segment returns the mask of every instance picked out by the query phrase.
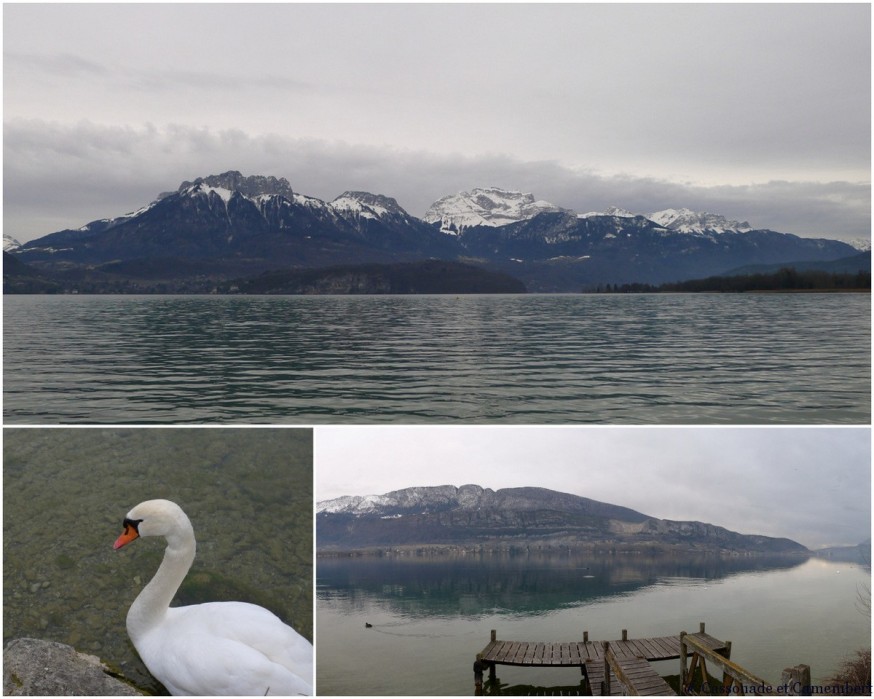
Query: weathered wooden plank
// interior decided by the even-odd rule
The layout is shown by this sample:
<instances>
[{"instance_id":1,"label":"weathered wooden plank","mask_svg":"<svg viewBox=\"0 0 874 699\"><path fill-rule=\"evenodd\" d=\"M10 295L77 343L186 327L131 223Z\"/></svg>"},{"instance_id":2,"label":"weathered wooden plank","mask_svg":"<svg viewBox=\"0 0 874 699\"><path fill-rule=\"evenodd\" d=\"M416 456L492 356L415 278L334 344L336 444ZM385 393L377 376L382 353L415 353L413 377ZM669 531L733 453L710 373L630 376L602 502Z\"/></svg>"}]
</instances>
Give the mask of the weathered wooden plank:
<instances>
[{"instance_id":1,"label":"weathered wooden plank","mask_svg":"<svg viewBox=\"0 0 874 699\"><path fill-rule=\"evenodd\" d=\"M674 659L679 657L680 651L679 636L675 637L659 637L652 639L653 643L662 651L661 659Z\"/></svg>"},{"instance_id":2,"label":"weathered wooden plank","mask_svg":"<svg viewBox=\"0 0 874 699\"><path fill-rule=\"evenodd\" d=\"M639 644L630 644L625 649L625 657L630 658L641 658L644 660L649 660L649 654L645 648Z\"/></svg>"},{"instance_id":3,"label":"weathered wooden plank","mask_svg":"<svg viewBox=\"0 0 874 699\"><path fill-rule=\"evenodd\" d=\"M646 652L646 657L651 660L667 659L663 649L658 643L656 638L640 639L640 645Z\"/></svg>"},{"instance_id":4,"label":"weathered wooden plank","mask_svg":"<svg viewBox=\"0 0 874 699\"><path fill-rule=\"evenodd\" d=\"M500 649L497 654L497 661L501 662L505 661L512 649L514 643L504 641Z\"/></svg>"},{"instance_id":5,"label":"weathered wooden plank","mask_svg":"<svg viewBox=\"0 0 874 699\"><path fill-rule=\"evenodd\" d=\"M628 691L639 695L669 695L674 693L663 679L648 662L640 658L626 659L615 658L616 662L623 675L620 679L625 684Z\"/></svg>"},{"instance_id":6,"label":"weathered wooden plank","mask_svg":"<svg viewBox=\"0 0 874 699\"><path fill-rule=\"evenodd\" d=\"M604 679L604 667L603 660L589 662L586 667L593 696L601 696L601 684ZM611 670L611 696L621 696L622 692L622 687Z\"/></svg>"},{"instance_id":7,"label":"weathered wooden plank","mask_svg":"<svg viewBox=\"0 0 874 699\"><path fill-rule=\"evenodd\" d=\"M725 650L726 646L726 643L706 633L697 633L693 635L715 652Z\"/></svg>"},{"instance_id":8,"label":"weathered wooden plank","mask_svg":"<svg viewBox=\"0 0 874 699\"><path fill-rule=\"evenodd\" d=\"M529 643L522 661L524 664L529 665L533 663L536 650L537 643Z\"/></svg>"},{"instance_id":9,"label":"weathered wooden plank","mask_svg":"<svg viewBox=\"0 0 874 699\"><path fill-rule=\"evenodd\" d=\"M581 656L580 645L582 644L576 643L569 644L570 656L570 660L573 665L583 665L584 660Z\"/></svg>"}]
</instances>

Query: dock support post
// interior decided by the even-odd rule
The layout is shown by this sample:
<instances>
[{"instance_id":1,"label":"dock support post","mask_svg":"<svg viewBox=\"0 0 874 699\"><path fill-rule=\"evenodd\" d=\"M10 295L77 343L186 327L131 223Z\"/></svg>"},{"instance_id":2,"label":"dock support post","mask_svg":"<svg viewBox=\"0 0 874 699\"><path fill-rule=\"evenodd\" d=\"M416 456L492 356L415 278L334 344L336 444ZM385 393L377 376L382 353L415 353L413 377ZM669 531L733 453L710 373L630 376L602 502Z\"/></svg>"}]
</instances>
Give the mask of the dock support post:
<instances>
[{"instance_id":1,"label":"dock support post","mask_svg":"<svg viewBox=\"0 0 874 699\"><path fill-rule=\"evenodd\" d=\"M623 641L627 641L627 636L628 634L627 629L622 629L622 634L621 632L622 640Z\"/></svg>"},{"instance_id":2,"label":"dock support post","mask_svg":"<svg viewBox=\"0 0 874 699\"><path fill-rule=\"evenodd\" d=\"M705 622L699 622L699 633L705 633Z\"/></svg>"},{"instance_id":3,"label":"dock support post","mask_svg":"<svg viewBox=\"0 0 874 699\"><path fill-rule=\"evenodd\" d=\"M584 631L583 634L583 640L586 644L588 641L588 631Z\"/></svg>"},{"instance_id":4,"label":"dock support post","mask_svg":"<svg viewBox=\"0 0 874 699\"><path fill-rule=\"evenodd\" d=\"M785 689L785 695L792 695L811 696L811 681L810 666L801 664L794 667L784 669L781 676L781 684Z\"/></svg>"},{"instance_id":5,"label":"dock support post","mask_svg":"<svg viewBox=\"0 0 874 699\"><path fill-rule=\"evenodd\" d=\"M491 642L495 642L496 640L496 630L492 629L491 632L490 636L490 640Z\"/></svg>"},{"instance_id":6,"label":"dock support post","mask_svg":"<svg viewBox=\"0 0 874 699\"><path fill-rule=\"evenodd\" d=\"M679 636L680 642L680 684L681 694L685 694L687 675L687 649L685 643L686 631L681 631Z\"/></svg>"},{"instance_id":7,"label":"dock support post","mask_svg":"<svg viewBox=\"0 0 874 699\"><path fill-rule=\"evenodd\" d=\"M473 666L475 677L475 696L482 696L483 692L483 664L481 658L481 654L477 654L476 660Z\"/></svg>"},{"instance_id":8,"label":"dock support post","mask_svg":"<svg viewBox=\"0 0 874 699\"><path fill-rule=\"evenodd\" d=\"M604 670L604 679L602 683L602 689L601 696L611 696L611 683L610 676L611 668L608 660L609 642L604 640L602 643L602 647Z\"/></svg>"}]
</instances>

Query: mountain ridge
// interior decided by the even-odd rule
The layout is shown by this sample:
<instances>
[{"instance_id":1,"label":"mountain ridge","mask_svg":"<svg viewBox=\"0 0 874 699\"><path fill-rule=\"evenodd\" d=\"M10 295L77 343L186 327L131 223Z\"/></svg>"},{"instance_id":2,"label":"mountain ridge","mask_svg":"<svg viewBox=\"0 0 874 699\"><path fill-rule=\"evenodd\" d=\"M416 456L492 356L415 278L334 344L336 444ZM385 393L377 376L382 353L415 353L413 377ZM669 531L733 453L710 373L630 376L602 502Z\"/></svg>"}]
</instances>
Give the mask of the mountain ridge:
<instances>
[{"instance_id":1,"label":"mountain ridge","mask_svg":"<svg viewBox=\"0 0 874 699\"><path fill-rule=\"evenodd\" d=\"M295 191L284 177L247 176L233 170L181 183L175 191L161 193L153 202L122 216L95 220L77 229L63 229L16 247L10 242L6 250L43 273L78 267L91 270L105 264L153 259L179 259L178 278L213 260L216 272L207 276L226 280L283 269L303 269L362 263L386 264L439 259L468 263L520 279L529 291L549 292L593 289L604 283L640 282L657 283L709 276L749 264L773 264L795 259L828 260L850 256L856 249L836 240L803 238L764 229L734 230L746 226L713 214L696 214L687 210L667 210L662 223L618 210L580 215L521 192L486 187L439 199L427 221L411 215L390 196L350 190L328 202ZM696 219L712 229L692 230Z\"/></svg>"},{"instance_id":2,"label":"mountain ridge","mask_svg":"<svg viewBox=\"0 0 874 699\"><path fill-rule=\"evenodd\" d=\"M529 487L493 490L472 484L457 487L449 485L405 488L380 495L341 497L316 503L318 549L351 550L384 547L450 545L597 547L628 550L651 547L681 550L726 553L780 553L805 555L809 553L805 547L789 539L733 532L723 527L703 522L659 519L625 507L543 488Z\"/></svg>"}]
</instances>

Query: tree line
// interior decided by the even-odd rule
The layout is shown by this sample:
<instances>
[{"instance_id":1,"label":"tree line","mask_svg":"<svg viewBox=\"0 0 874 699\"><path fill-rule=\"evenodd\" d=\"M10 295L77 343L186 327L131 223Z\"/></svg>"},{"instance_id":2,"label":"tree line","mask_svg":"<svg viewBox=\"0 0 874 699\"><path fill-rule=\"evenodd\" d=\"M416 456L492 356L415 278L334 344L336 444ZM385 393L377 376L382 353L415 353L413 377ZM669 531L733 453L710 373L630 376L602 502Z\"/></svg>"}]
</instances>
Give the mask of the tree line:
<instances>
[{"instance_id":1,"label":"tree line","mask_svg":"<svg viewBox=\"0 0 874 699\"><path fill-rule=\"evenodd\" d=\"M727 276L716 276L700 279L654 285L643 283L607 284L596 291L603 293L648 293L671 292L738 292L761 291L862 291L871 289L871 271L862 270L853 273L845 272L834 273L817 270L799 270L787 267L773 273L761 273Z\"/></svg>"}]
</instances>

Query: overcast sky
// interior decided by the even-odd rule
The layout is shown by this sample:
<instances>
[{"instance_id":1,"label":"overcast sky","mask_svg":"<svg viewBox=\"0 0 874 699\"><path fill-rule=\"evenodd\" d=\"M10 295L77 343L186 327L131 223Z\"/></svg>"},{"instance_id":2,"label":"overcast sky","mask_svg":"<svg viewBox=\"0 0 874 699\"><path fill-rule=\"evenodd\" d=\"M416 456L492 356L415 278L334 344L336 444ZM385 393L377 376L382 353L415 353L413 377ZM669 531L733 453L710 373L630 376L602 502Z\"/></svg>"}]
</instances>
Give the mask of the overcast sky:
<instances>
[{"instance_id":1,"label":"overcast sky","mask_svg":"<svg viewBox=\"0 0 874 699\"><path fill-rule=\"evenodd\" d=\"M382 4L21 4L4 4L4 230L22 242L53 231L132 211L186 180L230 170L288 178L294 190L328 200L351 188L394 196L411 214L421 216L438 197L484 185L520 190L583 213L616 205L640 213L687 206L785 232L836 238L870 237L871 27L869 4Z\"/></svg>"},{"instance_id":2,"label":"overcast sky","mask_svg":"<svg viewBox=\"0 0 874 699\"><path fill-rule=\"evenodd\" d=\"M706 521L742 533L791 538L813 549L827 545L856 545L871 535L871 434L869 428L577 427L316 427L316 499L323 500L346 495L381 494L406 487L474 484L493 489L529 486L543 487L631 508L662 519Z\"/></svg>"}]
</instances>

